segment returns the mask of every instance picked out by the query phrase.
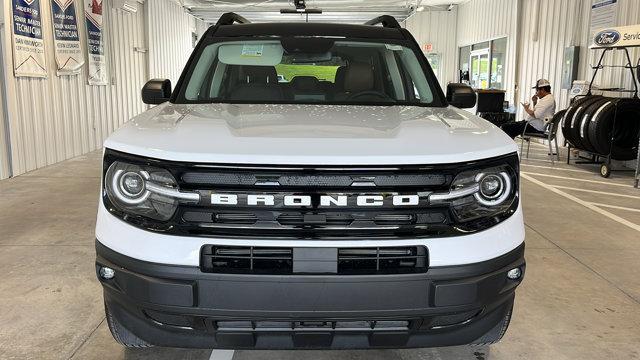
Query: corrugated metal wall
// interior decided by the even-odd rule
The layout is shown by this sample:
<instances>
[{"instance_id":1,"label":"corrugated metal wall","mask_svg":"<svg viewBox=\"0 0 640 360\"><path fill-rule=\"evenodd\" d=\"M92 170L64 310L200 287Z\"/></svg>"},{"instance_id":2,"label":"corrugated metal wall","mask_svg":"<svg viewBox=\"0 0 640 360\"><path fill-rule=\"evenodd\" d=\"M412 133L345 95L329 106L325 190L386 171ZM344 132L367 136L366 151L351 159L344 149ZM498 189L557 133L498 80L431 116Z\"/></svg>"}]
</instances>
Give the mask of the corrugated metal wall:
<instances>
[{"instance_id":1,"label":"corrugated metal wall","mask_svg":"<svg viewBox=\"0 0 640 360\"><path fill-rule=\"evenodd\" d=\"M456 41L456 30L457 8L450 11L429 11L428 9L422 12L418 12L405 21L405 26L412 34L416 39L420 46L429 43L433 45L433 52L441 54L441 70L440 85L445 89L447 83L456 81L457 77L457 64L453 61L456 57L457 49L455 45Z\"/></svg>"},{"instance_id":2,"label":"corrugated metal wall","mask_svg":"<svg viewBox=\"0 0 640 360\"><path fill-rule=\"evenodd\" d=\"M629 89L633 87L633 83L628 69L616 69L606 68L599 71L595 81L601 88L622 87ZM617 26L633 25L640 24L640 1L636 0L618 0ZM592 64L597 64L599 52L588 51L589 62L581 62L581 70L590 79L593 73L589 65ZM605 59L607 64L613 64L622 65L626 63L626 57L623 52L618 51L613 54L608 54ZM629 51L634 66L640 56L640 48L634 48ZM586 49L592 40L592 36L582 37L582 44ZM587 33L588 27L584 27L584 33Z\"/></svg>"},{"instance_id":3,"label":"corrugated metal wall","mask_svg":"<svg viewBox=\"0 0 640 360\"><path fill-rule=\"evenodd\" d=\"M569 46L581 46L578 79L590 80L592 72L590 65L597 63L597 54L587 49L592 39L589 30L591 0L473 0L459 6L457 25L457 46L463 46L503 36L509 36L507 70L509 75L506 80L507 96L514 104L518 104L531 96L530 88L538 78L544 77L549 79L556 97L558 110L568 106L568 91L561 89L562 60L564 49ZM617 25L640 24L640 0L618 0L618 10ZM606 69L600 72L595 82L602 87L632 86L628 70ZM613 56L608 56L607 63L622 64L624 53L618 52ZM631 52L632 60L636 61L640 53L637 48ZM518 23L518 13L522 14ZM519 117L523 116L519 108Z\"/></svg>"},{"instance_id":4,"label":"corrugated metal wall","mask_svg":"<svg viewBox=\"0 0 640 360\"><path fill-rule=\"evenodd\" d=\"M6 83L4 71L4 59L7 53L4 45L4 39L1 35L3 33L5 24L2 21L2 17L3 9L0 7L0 179L8 178L11 174L10 170L9 148L8 125L8 120L5 114L6 109L4 104L6 99L4 96Z\"/></svg>"},{"instance_id":5,"label":"corrugated metal wall","mask_svg":"<svg viewBox=\"0 0 640 360\"><path fill-rule=\"evenodd\" d=\"M537 6L539 13L537 20L534 16L524 16L522 20L522 29L519 50L520 54L518 82L523 90L519 95L519 101L523 101L532 95L528 87L541 77L546 77L551 82L558 109L566 108L569 103L568 90L561 89L562 60L564 49L569 46L581 46L578 78L582 80L590 80L593 73L591 66L597 64L599 53L588 49L592 39L590 32L590 9L591 1L577 0L523 0L523 10L524 14L535 14ZM599 71L595 81L600 87L620 87L633 88L632 80L628 69L615 69L608 68ZM640 24L640 0L619 0L617 22L618 26ZM624 64L625 56L621 51L607 55L605 64ZM630 53L634 62L638 60L640 51L633 49ZM531 37L537 30L537 41Z\"/></svg>"},{"instance_id":6,"label":"corrugated metal wall","mask_svg":"<svg viewBox=\"0 0 640 360\"><path fill-rule=\"evenodd\" d=\"M192 29L201 34L205 29L204 23L185 13L179 5L171 0L147 0L146 5L139 1L128 1L129 5L137 6L137 12L129 12L113 7L116 2L104 0L104 24L110 83L106 86L87 86L87 66L80 75L60 77L56 76L52 37L51 10L48 0L41 2L41 8L47 60L48 79L14 78L11 51L11 27L6 25L0 35L7 46L5 68L9 117L10 144L13 176L101 148L104 139L125 122L146 109L140 98L140 90L149 77L150 68L154 70L153 76L167 75L176 80L185 61L192 49ZM83 50L86 57L86 28L81 0L76 0L78 21ZM4 158L0 139L0 179L7 177L9 173ZM5 20L10 25L11 1L3 1ZM145 51L148 37L154 45L150 53ZM153 9L151 17L145 7ZM146 31L155 29L151 37ZM153 53L153 62L146 58Z\"/></svg>"},{"instance_id":7,"label":"corrugated metal wall","mask_svg":"<svg viewBox=\"0 0 640 360\"><path fill-rule=\"evenodd\" d=\"M505 81L507 93L506 100L512 102L515 97L516 59L518 32L518 13L520 0L473 0L459 6L457 21L457 47L465 46L502 37L508 37ZM456 49L456 65L458 62L459 53Z\"/></svg>"},{"instance_id":8,"label":"corrugated metal wall","mask_svg":"<svg viewBox=\"0 0 640 360\"><path fill-rule=\"evenodd\" d=\"M146 2L146 9L148 16L149 52L149 78L168 78L175 85L193 49L192 38L192 33L196 33L199 38L205 30L204 22L186 13L181 5L169 0L152 0Z\"/></svg>"},{"instance_id":9,"label":"corrugated metal wall","mask_svg":"<svg viewBox=\"0 0 640 360\"><path fill-rule=\"evenodd\" d=\"M7 56L7 78L13 176L100 148L104 139L115 129L133 116L141 112L144 108L140 100L139 92L143 82L146 62L145 54L133 51L135 46L144 47L143 9L141 4L135 3L139 8L137 14L114 9L104 12L106 45L111 82L108 86L87 86L87 66L80 75L60 77L56 75L52 38L51 9L48 2L42 2L41 9L47 60L48 79L14 78L12 58ZM80 35L86 55L86 29L81 5L77 7ZM11 29L7 26L4 33L6 44L11 44ZM10 13L10 2L5 2L5 13ZM109 9L109 3L105 1L105 9Z\"/></svg>"},{"instance_id":10,"label":"corrugated metal wall","mask_svg":"<svg viewBox=\"0 0 640 360\"><path fill-rule=\"evenodd\" d=\"M524 16L522 20L522 34L519 43L519 51L520 55L518 81L521 86L518 102L523 102L532 96L533 92L529 88L540 78L545 78L550 81L557 105L557 110L566 107L568 100L568 90L561 89L562 64L564 49L569 46L579 45L588 38L589 15L590 1L576 0L524 0L523 5L523 13L532 16ZM581 46L581 59L586 62L587 51L586 46ZM582 70L578 77L584 78L586 72Z\"/></svg>"}]
</instances>

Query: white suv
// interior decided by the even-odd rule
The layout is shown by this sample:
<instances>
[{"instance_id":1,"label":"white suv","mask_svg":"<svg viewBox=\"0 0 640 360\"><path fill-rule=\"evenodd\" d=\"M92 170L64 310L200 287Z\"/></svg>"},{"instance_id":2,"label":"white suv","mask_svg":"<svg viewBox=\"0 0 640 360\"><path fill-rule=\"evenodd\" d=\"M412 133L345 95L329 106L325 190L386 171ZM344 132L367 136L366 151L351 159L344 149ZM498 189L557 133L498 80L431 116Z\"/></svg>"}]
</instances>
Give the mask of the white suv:
<instances>
[{"instance_id":1,"label":"white suv","mask_svg":"<svg viewBox=\"0 0 640 360\"><path fill-rule=\"evenodd\" d=\"M96 270L103 287L108 324L115 339L124 345L246 349L351 348L400 348L492 343L500 340L510 322L515 292L524 275L524 227L519 195L518 157L516 144L492 124L450 105L469 107L475 105L475 94L468 87L453 84L447 99L413 37L388 15L362 25L316 24L249 24L236 14L225 14L201 39L173 92L169 80L151 80L141 92L146 103L160 104L133 119L105 141L102 191L96 226ZM278 82L280 75L290 82Z\"/></svg>"}]
</instances>

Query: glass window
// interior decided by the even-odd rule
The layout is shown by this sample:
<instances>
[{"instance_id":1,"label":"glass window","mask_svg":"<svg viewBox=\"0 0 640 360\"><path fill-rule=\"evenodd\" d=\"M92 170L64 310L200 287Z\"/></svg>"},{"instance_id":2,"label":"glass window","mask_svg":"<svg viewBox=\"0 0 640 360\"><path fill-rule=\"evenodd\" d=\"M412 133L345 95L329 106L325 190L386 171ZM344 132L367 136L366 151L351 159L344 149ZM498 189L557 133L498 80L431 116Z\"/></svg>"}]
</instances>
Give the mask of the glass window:
<instances>
[{"instance_id":1,"label":"glass window","mask_svg":"<svg viewBox=\"0 0 640 360\"><path fill-rule=\"evenodd\" d=\"M507 51L507 37L459 48L459 76L460 82L465 82L477 89L496 89L505 90L505 70Z\"/></svg>"},{"instance_id":2,"label":"glass window","mask_svg":"<svg viewBox=\"0 0 640 360\"><path fill-rule=\"evenodd\" d=\"M492 41L491 56L491 74L490 87L494 89L498 89L505 90L504 77L505 74L504 69L506 61L507 43L507 38L503 38Z\"/></svg>"},{"instance_id":3,"label":"glass window","mask_svg":"<svg viewBox=\"0 0 640 360\"><path fill-rule=\"evenodd\" d=\"M209 44L202 50L194 68L187 76L184 90L178 100L189 102L271 103L326 103L381 104L428 104L434 101L434 87L438 84L431 84L414 50L404 45L319 38L307 38L293 45L286 40L253 40L220 42Z\"/></svg>"},{"instance_id":4,"label":"glass window","mask_svg":"<svg viewBox=\"0 0 640 360\"><path fill-rule=\"evenodd\" d=\"M479 43L472 45L472 50L476 50L487 49L490 47L490 41L486 41L486 42Z\"/></svg>"},{"instance_id":5,"label":"glass window","mask_svg":"<svg viewBox=\"0 0 640 360\"><path fill-rule=\"evenodd\" d=\"M460 47L459 56L459 81L463 83L469 83L470 77L469 78L470 70L470 62L471 46Z\"/></svg>"},{"instance_id":6,"label":"glass window","mask_svg":"<svg viewBox=\"0 0 640 360\"><path fill-rule=\"evenodd\" d=\"M442 82L441 69L440 63L441 61L441 54L439 53L428 53L427 52L426 57L438 81Z\"/></svg>"}]
</instances>

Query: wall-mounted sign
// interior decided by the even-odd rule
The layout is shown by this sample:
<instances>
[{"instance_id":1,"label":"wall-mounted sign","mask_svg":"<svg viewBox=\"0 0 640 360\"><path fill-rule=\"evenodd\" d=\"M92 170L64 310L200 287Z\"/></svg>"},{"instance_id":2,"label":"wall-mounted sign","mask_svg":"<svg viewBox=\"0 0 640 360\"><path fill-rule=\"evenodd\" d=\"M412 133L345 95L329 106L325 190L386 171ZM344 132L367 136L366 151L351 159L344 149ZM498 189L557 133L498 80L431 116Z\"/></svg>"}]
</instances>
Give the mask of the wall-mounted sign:
<instances>
[{"instance_id":1,"label":"wall-mounted sign","mask_svg":"<svg viewBox=\"0 0 640 360\"><path fill-rule=\"evenodd\" d=\"M592 43L591 48L631 47L640 46L640 25L633 25L631 26L615 27L598 31L594 36Z\"/></svg>"},{"instance_id":2,"label":"wall-mounted sign","mask_svg":"<svg viewBox=\"0 0 640 360\"><path fill-rule=\"evenodd\" d=\"M103 9L103 0L85 0L85 17L87 29L87 41L89 70L88 81L90 85L108 85L108 79L106 59L104 46L103 21L102 13Z\"/></svg>"},{"instance_id":3,"label":"wall-mounted sign","mask_svg":"<svg viewBox=\"0 0 640 360\"><path fill-rule=\"evenodd\" d=\"M45 51L43 38L40 5L40 0L12 0L13 44L14 73L16 77L22 76L33 77L47 77Z\"/></svg>"},{"instance_id":4,"label":"wall-mounted sign","mask_svg":"<svg viewBox=\"0 0 640 360\"><path fill-rule=\"evenodd\" d=\"M429 52L433 51L433 44L429 43L425 43L424 45L423 43L423 51L425 52Z\"/></svg>"},{"instance_id":5,"label":"wall-mounted sign","mask_svg":"<svg viewBox=\"0 0 640 360\"><path fill-rule=\"evenodd\" d=\"M616 25L617 10L617 6L618 0L592 0L591 13L590 31L590 35L594 34L600 29L612 27Z\"/></svg>"},{"instance_id":6,"label":"wall-mounted sign","mask_svg":"<svg viewBox=\"0 0 640 360\"><path fill-rule=\"evenodd\" d=\"M55 54L58 75L71 75L78 74L81 70L84 60L80 43L74 0L51 0Z\"/></svg>"}]
</instances>

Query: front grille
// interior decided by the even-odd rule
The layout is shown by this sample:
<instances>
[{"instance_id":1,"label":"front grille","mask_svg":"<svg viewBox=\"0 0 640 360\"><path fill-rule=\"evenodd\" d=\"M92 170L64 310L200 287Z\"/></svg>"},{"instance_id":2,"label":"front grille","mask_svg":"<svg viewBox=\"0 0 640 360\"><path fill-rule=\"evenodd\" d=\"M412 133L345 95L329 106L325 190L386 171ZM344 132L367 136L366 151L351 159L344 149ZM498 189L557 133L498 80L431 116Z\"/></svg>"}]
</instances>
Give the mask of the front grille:
<instances>
[{"instance_id":1,"label":"front grille","mask_svg":"<svg viewBox=\"0 0 640 360\"><path fill-rule=\"evenodd\" d=\"M451 230L452 216L447 206L426 206L429 192L448 191L456 170L452 168L438 170L417 167L399 168L355 168L345 169L329 168L323 169L248 167L211 167L197 170L190 169L176 176L182 189L199 192L203 200L198 204L180 206L176 214L177 224L171 231L200 236L207 235L234 238L290 238L301 239L392 238L442 235ZM393 195L411 195L420 194L420 206L404 207L392 205ZM358 205L358 196L382 196L384 206L367 207ZM214 194L237 196L237 202L232 204L212 204ZM310 203L297 206L286 205L285 198L296 196L310 196ZM273 204L261 202L249 206L249 197L257 195L271 196ZM321 196L330 196L337 201L329 206L322 205ZM339 196L347 200L341 205L337 204Z\"/></svg>"},{"instance_id":2,"label":"front grille","mask_svg":"<svg viewBox=\"0 0 640 360\"><path fill-rule=\"evenodd\" d=\"M444 174L417 174L413 173L393 175L383 174L379 172L372 172L368 174L358 175L358 171L353 171L352 175L335 174L329 175L301 174L282 174L272 171L268 171L257 173L227 169L219 172L188 172L183 174L181 178L184 184L199 187L203 185L211 187L226 186L259 186L263 185L272 186L326 188L336 188L354 186L364 186L393 187L402 186L423 187L444 186L448 181L448 177Z\"/></svg>"},{"instance_id":3,"label":"front grille","mask_svg":"<svg viewBox=\"0 0 640 360\"><path fill-rule=\"evenodd\" d=\"M140 157L107 150L105 154L105 171L114 160L166 169L176 180L180 191L199 194L200 201L196 203L178 202L172 218L167 221L157 221L141 215L128 214L112 204L105 194L104 201L109 211L135 226L166 234L230 239L281 240L348 240L413 239L464 235L491 227L513 214L518 205L515 200L509 210L496 216L461 222L448 204L429 202L429 194L448 192L455 177L463 171L513 162L513 167L517 168L517 156L511 155L474 163L427 165L338 167L233 165L174 162ZM395 203L398 197L417 197L418 201L410 206ZM363 197L370 197L381 205L363 206L359 201ZM235 203L223 203L213 197L235 196ZM286 201L304 196L306 201L292 204ZM257 201L255 197L269 197L269 203L263 200Z\"/></svg>"},{"instance_id":4,"label":"front grille","mask_svg":"<svg viewBox=\"0 0 640 360\"><path fill-rule=\"evenodd\" d=\"M225 331L240 332L248 331L255 332L302 332L309 331L313 332L322 330L336 332L366 332L389 331L408 331L411 326L411 322L403 319L401 320L362 320L330 321L242 321L244 320L230 321L225 320L212 322L216 331L225 332Z\"/></svg>"},{"instance_id":5,"label":"front grille","mask_svg":"<svg viewBox=\"0 0 640 360\"><path fill-rule=\"evenodd\" d=\"M296 257L298 253L295 248L273 247L251 247L206 245L201 248L201 256L200 267L203 272L214 273L261 274L275 275L280 274L293 274L295 268L310 268L303 266L296 266L295 262L307 262L314 258L312 248L310 258L308 250L304 256ZM325 264L333 261L335 266L329 268L338 269L330 272L343 275L370 274L390 274L419 273L426 272L428 268L428 256L427 249L421 245L412 247L385 247L363 248L342 248L333 250L333 257L320 259ZM331 249L321 249L322 257L332 253ZM327 273L323 269L322 273Z\"/></svg>"}]
</instances>

